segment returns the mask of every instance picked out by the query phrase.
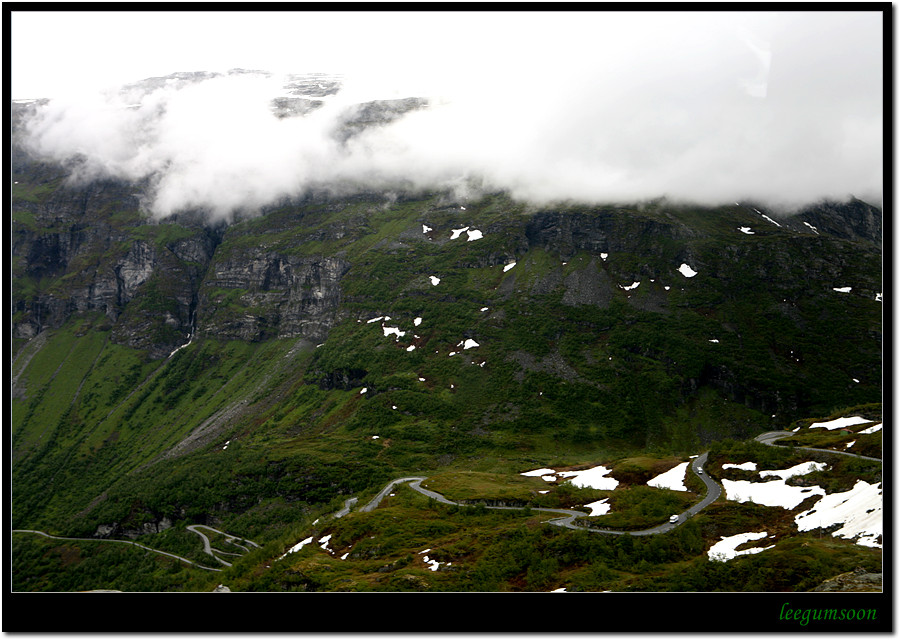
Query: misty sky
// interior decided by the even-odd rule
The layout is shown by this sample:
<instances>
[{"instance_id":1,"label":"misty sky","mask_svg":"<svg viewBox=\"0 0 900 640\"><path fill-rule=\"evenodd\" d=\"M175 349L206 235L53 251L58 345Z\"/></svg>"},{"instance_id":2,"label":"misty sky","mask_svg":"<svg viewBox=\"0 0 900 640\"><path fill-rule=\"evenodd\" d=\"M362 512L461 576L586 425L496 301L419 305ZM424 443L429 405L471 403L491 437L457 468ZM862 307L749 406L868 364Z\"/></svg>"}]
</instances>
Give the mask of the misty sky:
<instances>
[{"instance_id":1,"label":"misty sky","mask_svg":"<svg viewBox=\"0 0 900 640\"><path fill-rule=\"evenodd\" d=\"M53 98L30 125L30 148L64 162L79 156L81 173L149 180L153 188L146 207L161 217L186 207L202 207L227 218L234 210L257 208L329 183L427 187L456 185L462 198L473 184L529 200L632 201L663 196L712 204L748 199L788 206L852 194L880 205L883 175L883 15L879 12L267 12L12 12L10 62L12 99ZM268 102L280 92L280 73L342 73L344 88L322 108L306 117L275 119ZM428 97L431 106L340 145L328 134L349 106L359 101L410 97ZM137 98L105 91L113 86L180 71L226 71L233 68L266 70L274 76L221 78L178 90L167 88Z\"/></svg>"}]
</instances>

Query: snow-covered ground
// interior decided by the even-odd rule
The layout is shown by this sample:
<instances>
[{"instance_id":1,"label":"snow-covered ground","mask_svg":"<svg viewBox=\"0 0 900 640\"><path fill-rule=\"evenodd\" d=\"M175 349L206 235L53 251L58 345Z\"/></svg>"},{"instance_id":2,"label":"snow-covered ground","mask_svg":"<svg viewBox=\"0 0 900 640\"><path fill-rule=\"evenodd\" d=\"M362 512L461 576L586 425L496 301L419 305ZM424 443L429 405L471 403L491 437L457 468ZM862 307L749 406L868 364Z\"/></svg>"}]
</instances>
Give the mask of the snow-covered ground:
<instances>
[{"instance_id":1,"label":"snow-covered ground","mask_svg":"<svg viewBox=\"0 0 900 640\"><path fill-rule=\"evenodd\" d=\"M686 277L691 278L697 275L698 272L688 265L688 264L684 263L678 268L679 272Z\"/></svg>"},{"instance_id":2,"label":"snow-covered ground","mask_svg":"<svg viewBox=\"0 0 900 640\"><path fill-rule=\"evenodd\" d=\"M859 479L850 491L827 495L817 502L811 509L796 516L795 521L800 531L806 531L819 528L826 528L839 523L844 525L831 535L848 539L858 538L857 543L864 546L881 547L877 540L883 531L883 493L881 483L871 484Z\"/></svg>"},{"instance_id":3,"label":"snow-covered ground","mask_svg":"<svg viewBox=\"0 0 900 640\"><path fill-rule=\"evenodd\" d=\"M603 498L603 499L583 505L587 508L591 510L589 516L596 516L608 514L611 507L608 503L608 498Z\"/></svg>"},{"instance_id":4,"label":"snow-covered ground","mask_svg":"<svg viewBox=\"0 0 900 640\"><path fill-rule=\"evenodd\" d=\"M551 482L559 480L561 478L567 478L574 485L578 487L586 487L604 490L614 490L619 484L618 480L606 476L612 471L601 464L595 467L578 471L566 471L558 472L553 469L543 468L521 473L520 475L531 476L539 476L546 481Z\"/></svg>"},{"instance_id":5,"label":"snow-covered ground","mask_svg":"<svg viewBox=\"0 0 900 640\"><path fill-rule=\"evenodd\" d=\"M880 431L882 428L882 423L878 423L857 433L861 435L866 434L871 434Z\"/></svg>"},{"instance_id":6,"label":"snow-covered ground","mask_svg":"<svg viewBox=\"0 0 900 640\"><path fill-rule=\"evenodd\" d=\"M774 545L763 547L755 547L738 551L735 549L739 546L750 541L762 539L768 536L767 532L749 532L726 537L723 536L721 540L712 546L708 551L708 558L713 561L725 562L737 556L744 555L755 554L774 547Z\"/></svg>"},{"instance_id":7,"label":"snow-covered ground","mask_svg":"<svg viewBox=\"0 0 900 640\"><path fill-rule=\"evenodd\" d=\"M832 533L833 536L856 540L859 545L881 547L877 540L883 530L883 503L881 482L873 485L858 479L851 491L829 494L820 486L800 487L786 484L788 479L829 468L825 463L806 462L784 470L760 471L760 477L775 477L779 479L761 482L722 480L726 495L725 499L780 507L790 510L795 508L810 496L821 496L810 508L794 517L800 531L831 527L838 524L843 525ZM738 468L755 471L755 463L745 463L741 465L723 463L722 468ZM833 426L836 422L839 426L854 418L846 418L821 424L828 428L840 428Z\"/></svg>"},{"instance_id":8,"label":"snow-covered ground","mask_svg":"<svg viewBox=\"0 0 900 640\"><path fill-rule=\"evenodd\" d=\"M685 462L679 464L671 469L653 478L646 483L653 487L673 490L678 491L689 491L684 482L689 462Z\"/></svg>"},{"instance_id":9,"label":"snow-covered ground","mask_svg":"<svg viewBox=\"0 0 900 640\"><path fill-rule=\"evenodd\" d=\"M797 476L809 474L814 471L819 471L827 468L827 464L814 462L809 462L801 463L785 470L765 470L759 472L760 477L779 477L784 480Z\"/></svg>"},{"instance_id":10,"label":"snow-covered ground","mask_svg":"<svg viewBox=\"0 0 900 640\"><path fill-rule=\"evenodd\" d=\"M722 470L731 469L735 469L751 471L755 471L757 468L756 462L749 461L744 463L738 464L726 463L722 465Z\"/></svg>"},{"instance_id":11,"label":"snow-covered ground","mask_svg":"<svg viewBox=\"0 0 900 640\"><path fill-rule=\"evenodd\" d=\"M818 428L824 428L828 430L834 430L865 423L872 421L858 416L851 417L844 417L834 420L826 422L820 422L809 424L809 429Z\"/></svg>"},{"instance_id":12,"label":"snow-covered ground","mask_svg":"<svg viewBox=\"0 0 900 640\"><path fill-rule=\"evenodd\" d=\"M278 558L278 560L282 559L288 555L297 551L303 548L304 546L313 542L313 537L308 537L296 544L289 549L283 554Z\"/></svg>"},{"instance_id":13,"label":"snow-covered ground","mask_svg":"<svg viewBox=\"0 0 900 640\"><path fill-rule=\"evenodd\" d=\"M752 502L758 504L793 509L809 497L816 495L825 495L825 491L820 486L804 487L799 487L786 484L785 480L779 480L764 482L754 482L743 480L734 481L722 478L722 484L726 494L726 499L741 502Z\"/></svg>"}]
</instances>

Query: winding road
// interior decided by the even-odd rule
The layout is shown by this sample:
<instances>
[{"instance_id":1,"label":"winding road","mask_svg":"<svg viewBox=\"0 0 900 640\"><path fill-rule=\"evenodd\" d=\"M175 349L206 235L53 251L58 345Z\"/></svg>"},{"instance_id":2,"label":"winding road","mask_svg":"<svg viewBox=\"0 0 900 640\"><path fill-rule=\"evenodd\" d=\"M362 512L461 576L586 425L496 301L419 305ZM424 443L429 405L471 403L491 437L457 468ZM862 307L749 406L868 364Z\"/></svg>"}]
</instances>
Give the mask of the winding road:
<instances>
[{"instance_id":1,"label":"winding road","mask_svg":"<svg viewBox=\"0 0 900 640\"><path fill-rule=\"evenodd\" d=\"M232 535L205 525L188 525L186 528L202 538L204 546L204 552L216 559L217 561L226 566L233 566L215 554L234 556L241 556L251 550L235 541L242 540L249 545L254 547L259 548L258 544L247 539ZM201 528L206 529L215 533L222 534L225 538L225 542L243 550L243 553L235 552L228 552L212 548L209 538L199 530Z\"/></svg>"},{"instance_id":2,"label":"winding road","mask_svg":"<svg viewBox=\"0 0 900 640\"><path fill-rule=\"evenodd\" d=\"M485 506L489 509L510 510L526 510L549 513L557 516L545 521L550 524L576 530L584 530L602 534L642 536L661 534L673 530L714 502L722 495L722 487L701 470L708 457L708 451L693 459L689 467L706 486L706 494L703 499L678 515L677 520L666 522L654 527L637 531L610 530L574 524L577 518L590 516L579 510L535 507ZM231 563L218 556L222 555L238 557L250 551L249 547L260 548L258 544L248 539L215 529L206 525L189 525L185 527L202 538L205 553L216 559L222 565L230 567ZM383 499L398 485L406 483L414 490L440 503L458 506L471 506L449 500L441 494L421 486L428 476L408 476L391 480L371 501L359 508L359 512L370 512L377 508ZM55 536L39 530L13 529L12 533L30 533L53 539L73 541L110 542L129 544L151 552L173 558L201 569L212 571L223 571L219 568L208 567L178 555L154 549L133 541L97 538L79 538ZM756 441L771 446L780 446L775 441L791 436L792 432L772 431L755 436ZM209 537L199 530L204 529L223 536L225 542L242 551L231 552L213 548ZM881 459L835 450L804 447L795 447L804 450L849 456L861 459L882 462ZM357 496L345 500L343 507L331 516L339 519L348 514L358 501Z\"/></svg>"},{"instance_id":3,"label":"winding road","mask_svg":"<svg viewBox=\"0 0 900 640\"><path fill-rule=\"evenodd\" d=\"M133 541L107 538L83 538L55 536L39 530L14 529L11 533L29 533L43 536L51 539L81 542L85 541L94 542L111 542L132 545L157 554L173 558L201 569L212 571L221 571L222 569L204 566L181 556L149 547ZM227 552L212 548L208 537L197 529L202 528L225 536L225 542L231 544L247 553L250 549L236 541L240 540L250 546L259 548L258 544L248 539L230 534L205 525L189 525L185 528L203 538L204 551L226 567L232 565L215 554L238 556L244 555L238 552Z\"/></svg>"},{"instance_id":4,"label":"winding road","mask_svg":"<svg viewBox=\"0 0 900 640\"><path fill-rule=\"evenodd\" d=\"M777 431L771 431L756 436L754 440L770 446L784 446L776 444L777 440L793 435L793 432ZM870 461L883 462L881 458L870 457L843 451L799 446L795 446L796 449L809 451L829 453L847 456Z\"/></svg>"},{"instance_id":5,"label":"winding road","mask_svg":"<svg viewBox=\"0 0 900 640\"><path fill-rule=\"evenodd\" d=\"M691 469L703 482L707 489L706 496L699 502L680 514L675 522L667 522L648 529L636 531L625 531L601 529L581 526L574 523L576 518L589 516L585 512L569 509L560 509L533 507L485 506L489 509L508 510L528 510L563 515L546 521L550 524L568 528L612 535L621 535L644 536L665 533L681 525L694 515L719 498L722 492L721 486L702 472L702 466L706 461L709 451L692 460ZM450 505L467 506L450 500L441 494L422 487L421 483L428 478L424 476L412 476L392 480L368 503L359 509L360 512L369 512L375 509L386 496L399 484L408 483L411 488L420 493L439 502ZM335 517L340 517L336 512Z\"/></svg>"},{"instance_id":6,"label":"winding road","mask_svg":"<svg viewBox=\"0 0 900 640\"><path fill-rule=\"evenodd\" d=\"M83 538L55 536L39 530L32 530L14 529L11 533L28 533L40 535L47 538L58 540L74 541L81 542L85 541L94 542L109 542L133 545L148 551L176 559L183 562L201 569L212 571L222 571L218 568L208 567L194 562L186 558L170 553L151 548L136 542L124 540L99 538Z\"/></svg>"}]
</instances>

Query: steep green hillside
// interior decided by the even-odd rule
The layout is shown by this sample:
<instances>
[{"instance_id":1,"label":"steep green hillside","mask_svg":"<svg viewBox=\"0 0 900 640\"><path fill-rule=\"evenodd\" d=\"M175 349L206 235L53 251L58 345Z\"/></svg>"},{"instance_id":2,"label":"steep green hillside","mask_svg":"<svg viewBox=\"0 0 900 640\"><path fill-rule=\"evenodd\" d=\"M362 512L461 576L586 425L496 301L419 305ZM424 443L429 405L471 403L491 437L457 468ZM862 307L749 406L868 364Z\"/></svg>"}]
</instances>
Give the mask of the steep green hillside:
<instances>
[{"instance_id":1,"label":"steep green hillside","mask_svg":"<svg viewBox=\"0 0 900 640\"><path fill-rule=\"evenodd\" d=\"M881 242L837 223L864 204L815 208L777 223L749 205L701 208L657 202L631 207L531 207L498 193L465 203L444 194L310 198L223 226L209 227L189 215L157 223L140 217L126 185L70 187L37 165L19 167L13 191L12 525L78 537L138 537L146 546L190 545L173 534L191 523L207 523L264 545L229 569L235 589L544 589L565 582L586 589L659 587L652 573L633 569L639 561L683 568L685 589L719 585L695 559L717 530L709 513L675 535L676 541L613 539L551 527L529 512L502 513L437 505L403 487L390 508L341 520L334 530L335 543L361 545L370 531L393 531L393 516L413 524L359 557L366 561L344 577L338 559L327 557L331 578L305 562L265 573L262 568L352 495L367 501L392 478L413 474L446 479L476 472L500 485L525 470L649 457L660 460L697 454L721 439L741 440L847 407L881 402ZM847 545L810 560L818 568L798 582L779 577L761 588L810 587L870 552ZM432 574L416 554L440 539L444 562L472 562L461 576ZM17 566L25 572L47 542L17 540ZM22 588L100 588L85 581L19 583ZM848 233L817 231L803 221L825 218ZM150 580L153 589L197 588L197 580L178 582ZM633 524L659 517L655 510L633 507ZM559 494L532 505L585 504ZM491 545L474 540L485 531L497 532ZM419 569L382 581L402 565ZM631 494L634 505L647 497L639 489ZM662 502L667 512L686 501ZM720 588L745 588L733 579Z\"/></svg>"}]
</instances>

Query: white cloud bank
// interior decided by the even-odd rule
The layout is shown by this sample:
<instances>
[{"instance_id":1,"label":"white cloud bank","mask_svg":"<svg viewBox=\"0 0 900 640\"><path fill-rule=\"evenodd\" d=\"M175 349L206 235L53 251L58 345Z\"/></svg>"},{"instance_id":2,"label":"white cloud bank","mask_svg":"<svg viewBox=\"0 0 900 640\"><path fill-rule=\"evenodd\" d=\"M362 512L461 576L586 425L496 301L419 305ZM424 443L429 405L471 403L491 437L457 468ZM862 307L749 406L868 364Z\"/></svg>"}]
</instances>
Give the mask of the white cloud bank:
<instances>
[{"instance_id":1,"label":"white cloud bank","mask_svg":"<svg viewBox=\"0 0 900 640\"><path fill-rule=\"evenodd\" d=\"M79 158L80 176L104 175L150 182L146 208L160 217L188 208L204 208L219 218L258 208L327 185L429 188L447 186L510 190L514 197L536 201L622 202L662 196L715 205L749 198L784 207L853 194L880 205L883 173L883 15L879 12L597 12L314 12L276 13L208 12L163 14L204 58L191 57L175 38L165 55L171 71L212 70L214 60L231 67L344 73L343 89L321 108L303 117L277 119L270 109L270 99L284 93L280 75L219 77L181 88L163 87L144 95L79 91L59 92L30 123L30 147L41 155L63 161ZM74 66L93 40L109 47L121 32L93 16L105 29L92 36L85 13L13 15L13 90L19 77L36 77L54 67ZM429 106L382 127L372 128L342 144L332 134L347 108L360 101L410 97L428 97ZM62 14L70 19L57 37L78 33L78 47L58 39L59 54L36 70L17 65L40 59L28 35ZM128 29L135 43L124 58L140 72L141 21L129 16ZM87 58L80 66L86 89L91 70L104 68ZM235 24L230 29L199 26L220 20ZM160 46L147 52L162 57Z\"/></svg>"}]
</instances>

